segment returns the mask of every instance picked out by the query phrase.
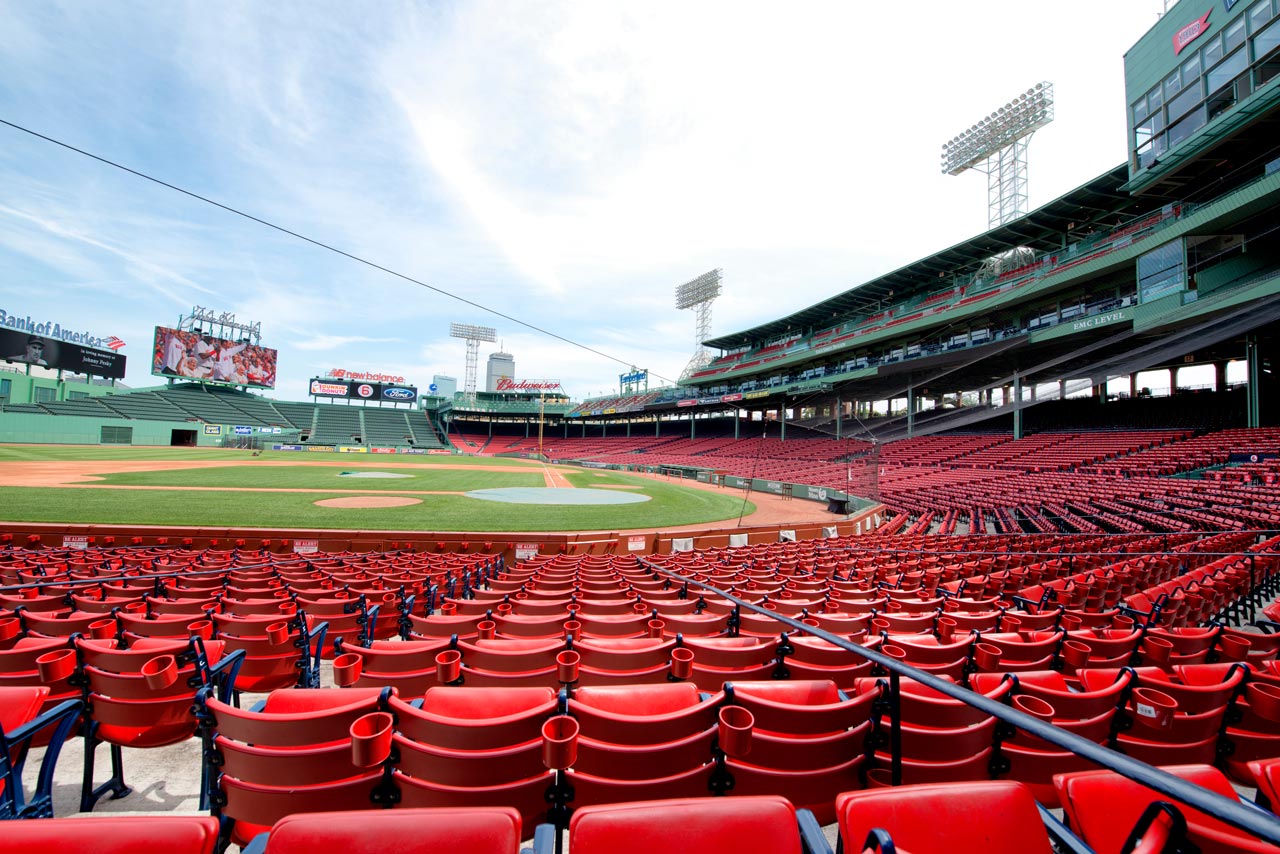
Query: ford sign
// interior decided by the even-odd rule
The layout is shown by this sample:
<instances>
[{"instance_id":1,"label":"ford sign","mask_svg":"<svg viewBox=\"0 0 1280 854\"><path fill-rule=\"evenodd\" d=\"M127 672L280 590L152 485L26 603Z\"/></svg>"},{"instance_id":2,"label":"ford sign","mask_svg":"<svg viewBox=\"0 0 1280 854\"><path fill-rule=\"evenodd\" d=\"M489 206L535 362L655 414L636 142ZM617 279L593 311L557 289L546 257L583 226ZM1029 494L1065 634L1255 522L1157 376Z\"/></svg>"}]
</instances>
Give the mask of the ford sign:
<instances>
[{"instance_id":1,"label":"ford sign","mask_svg":"<svg viewBox=\"0 0 1280 854\"><path fill-rule=\"evenodd\" d=\"M395 401L413 401L416 397L416 392L412 389L396 387L388 387L383 389L382 395L384 399Z\"/></svg>"}]
</instances>

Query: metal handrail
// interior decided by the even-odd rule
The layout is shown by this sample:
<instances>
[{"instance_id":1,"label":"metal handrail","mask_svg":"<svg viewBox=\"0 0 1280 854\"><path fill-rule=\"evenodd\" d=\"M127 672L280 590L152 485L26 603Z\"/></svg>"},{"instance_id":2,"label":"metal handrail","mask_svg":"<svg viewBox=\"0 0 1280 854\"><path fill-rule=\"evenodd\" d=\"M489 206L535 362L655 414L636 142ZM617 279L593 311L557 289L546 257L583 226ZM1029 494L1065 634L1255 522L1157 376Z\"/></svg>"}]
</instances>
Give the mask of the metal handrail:
<instances>
[{"instance_id":1,"label":"metal handrail","mask_svg":"<svg viewBox=\"0 0 1280 854\"><path fill-rule=\"evenodd\" d=\"M892 680L904 676L1086 759L1202 811L1211 816L1274 844L1280 844L1280 819L1226 798L1173 775L1054 726L1033 716L949 682L876 651L848 641L837 635L758 606L711 585L639 558L641 565L680 582L698 586L755 613L769 616L793 629L824 640L870 661L888 671Z\"/></svg>"}]
</instances>

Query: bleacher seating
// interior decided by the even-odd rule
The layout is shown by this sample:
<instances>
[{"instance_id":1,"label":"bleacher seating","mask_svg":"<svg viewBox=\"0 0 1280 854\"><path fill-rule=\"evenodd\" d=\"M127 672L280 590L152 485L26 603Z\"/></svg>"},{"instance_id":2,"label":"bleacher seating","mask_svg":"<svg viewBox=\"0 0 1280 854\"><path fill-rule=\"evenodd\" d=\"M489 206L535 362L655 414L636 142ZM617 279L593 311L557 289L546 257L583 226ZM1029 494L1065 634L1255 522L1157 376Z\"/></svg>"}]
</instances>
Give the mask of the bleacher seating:
<instances>
[{"instance_id":1,"label":"bleacher seating","mask_svg":"<svg viewBox=\"0 0 1280 854\"><path fill-rule=\"evenodd\" d=\"M316 419L314 431L310 434L309 441L314 444L351 445L359 444L364 441L360 407L338 404L329 404L316 406Z\"/></svg>"},{"instance_id":2,"label":"bleacher seating","mask_svg":"<svg viewBox=\"0 0 1280 854\"><path fill-rule=\"evenodd\" d=\"M230 838L242 843L292 811L370 808L396 792L400 807L513 806L526 827L588 805L723 792L730 803L752 796L783 796L833 822L844 793L887 782L894 771L886 683L861 656L777 623L768 613L792 617L1005 703L1093 742L1155 761L1206 761L1243 785L1253 779L1249 765L1280 746L1279 644L1218 626L1280 582L1280 540L1248 533L1079 536L1059 533L951 537L883 531L871 535L655 555L642 567L633 556L547 554L504 568L490 554L338 553L307 557L248 550L8 549L0 553L0 584L37 583L36 596L0 594L0 681L48 678L50 690L65 691L67 675L47 666L55 659L83 672L99 738L118 725L110 692L126 655L142 674L126 707L186 697L153 737L159 742L201 731L215 813L237 822ZM1043 803L1056 806L1051 776L1088 768L1079 757L998 725L992 715L905 679L898 705L904 782L1016 780ZM282 594L320 620L346 619L334 586L359 598L352 627L333 651L335 689L275 688L265 708L253 712L199 689L195 718L181 678L150 685L156 654L169 649L222 650L260 623L268 641L307 668L282 617L315 624L280 609ZM688 597L663 572L707 581L766 611L758 615L708 590ZM10 651L52 649L45 666L23 671ZM157 587L148 576L185 568L205 573ZM391 614L384 623L362 607L366 595ZM316 729L332 708L347 711L327 730ZM1170 723L1146 725L1147 702ZM126 561L139 575L123 581L114 574Z\"/></svg>"}]
</instances>

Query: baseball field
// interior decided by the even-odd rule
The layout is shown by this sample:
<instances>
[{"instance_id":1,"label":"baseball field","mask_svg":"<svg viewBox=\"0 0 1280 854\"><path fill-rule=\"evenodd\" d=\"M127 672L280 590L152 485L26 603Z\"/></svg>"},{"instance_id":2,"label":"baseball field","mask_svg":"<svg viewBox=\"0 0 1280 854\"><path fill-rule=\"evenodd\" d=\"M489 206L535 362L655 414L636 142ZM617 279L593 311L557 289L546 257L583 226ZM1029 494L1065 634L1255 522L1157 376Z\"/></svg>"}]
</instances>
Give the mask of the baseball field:
<instances>
[{"instance_id":1,"label":"baseball field","mask_svg":"<svg viewBox=\"0 0 1280 854\"><path fill-rule=\"evenodd\" d=\"M756 522L775 521L739 490L714 489L666 478L543 464L529 460L457 456L377 457L365 454L331 454L211 449L0 445L0 517L1 521L237 527L468 532L622 531L703 525L754 516ZM806 516L809 508L790 507Z\"/></svg>"}]
</instances>

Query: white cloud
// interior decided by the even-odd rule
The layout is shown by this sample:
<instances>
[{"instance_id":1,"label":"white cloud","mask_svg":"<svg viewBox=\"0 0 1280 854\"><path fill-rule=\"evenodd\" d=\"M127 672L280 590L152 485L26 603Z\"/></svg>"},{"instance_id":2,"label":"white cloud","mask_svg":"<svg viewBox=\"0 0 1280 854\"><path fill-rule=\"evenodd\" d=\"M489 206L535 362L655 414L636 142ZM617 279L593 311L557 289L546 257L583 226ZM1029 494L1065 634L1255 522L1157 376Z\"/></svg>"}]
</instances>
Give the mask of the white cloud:
<instances>
[{"instance_id":1,"label":"white cloud","mask_svg":"<svg viewBox=\"0 0 1280 854\"><path fill-rule=\"evenodd\" d=\"M291 342L291 347L305 351L333 350L354 344L375 343L383 344L393 342L397 339L378 338L359 336L320 335Z\"/></svg>"},{"instance_id":2,"label":"white cloud","mask_svg":"<svg viewBox=\"0 0 1280 854\"><path fill-rule=\"evenodd\" d=\"M0 131L0 268L19 270L31 312L76 309L130 341L130 382L143 383L149 328L200 301L263 322L264 344L281 348L279 395L305 395L305 378L334 365L404 373L423 387L434 372L463 377L464 344L447 337L450 320L496 325L523 377L558 377L578 395L609 388L630 363L674 378L693 351L693 317L672 307L672 287L716 266L725 269L725 294L714 307L713 334L727 334L799 309L980 232L985 226L985 183L980 176L942 177L936 163L942 141L1039 79L1055 82L1059 117L1031 143L1031 196L1041 204L1124 160L1123 53L1155 19L1160 0L1124 4L1083 0L1070 7L991 0L978 12L954 1L918 0L909 6L816 2L787 8L752 0L710 0L673 7L617 2L471 0L461 4L384 3L373 6L231 3L9 5L0 41L0 77L21 83L0 89L0 116L22 118L36 127L622 360L620 364L11 131ZM6 300L20 292L0 281Z\"/></svg>"}]
</instances>

